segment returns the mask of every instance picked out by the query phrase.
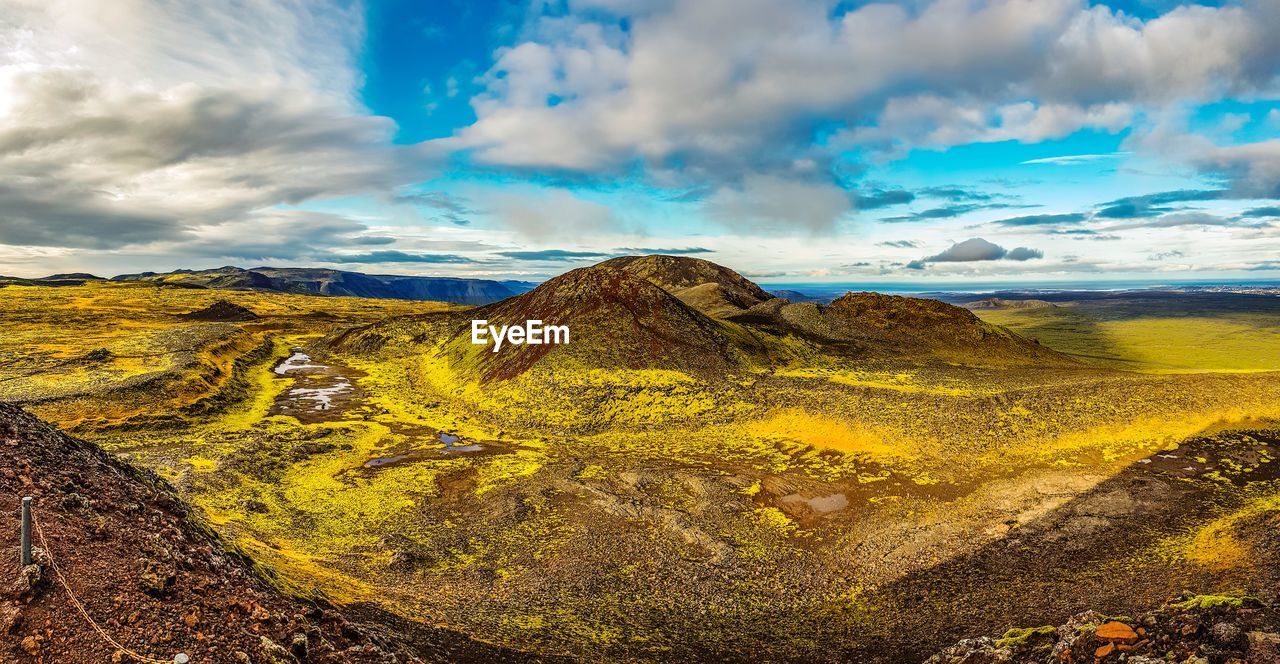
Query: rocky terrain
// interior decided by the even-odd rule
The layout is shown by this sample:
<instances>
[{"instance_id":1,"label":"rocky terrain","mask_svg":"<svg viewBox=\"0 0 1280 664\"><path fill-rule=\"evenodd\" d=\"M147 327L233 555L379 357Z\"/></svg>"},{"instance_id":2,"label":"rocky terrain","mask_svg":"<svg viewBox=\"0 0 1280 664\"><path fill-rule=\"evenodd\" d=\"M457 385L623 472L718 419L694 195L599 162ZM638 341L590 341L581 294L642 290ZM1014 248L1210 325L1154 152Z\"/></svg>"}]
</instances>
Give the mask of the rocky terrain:
<instances>
[{"instance_id":1,"label":"rocky terrain","mask_svg":"<svg viewBox=\"0 0 1280 664\"><path fill-rule=\"evenodd\" d=\"M933 300L852 292L827 305L759 297L746 278L707 262L656 256L574 270L531 292L476 309L430 303L93 281L75 287L12 286L0 298L0 393L126 461L161 475L191 509L169 521L180 531L204 518L227 550L251 557L267 598L322 597L340 618L373 635L402 635L375 646L424 658L477 656L639 662L699 661L920 662L963 640L989 635L996 658L1021 657L1020 637L1051 653L1066 617L1092 610L1135 631L1165 633L1143 621L1173 598L1218 596L1241 602L1230 621L1246 633L1273 631L1250 617L1274 601L1279 586L1280 380L1268 361L1276 314L1264 308L1134 319L1136 348L1106 351L1145 369L1142 356L1190 347L1182 331L1223 329L1232 351L1200 357L1196 372L1124 371L1094 363L1100 336L1069 316L1083 306L970 311ZM499 353L469 342L474 317L512 325L533 317L573 328L567 346L504 346ZM90 481L83 492L58 478L47 491L84 493L90 520L44 516L84 550L96 545L74 529L127 503ZM1143 640L1098 642L1073 640L1071 661L1091 661L1108 644L1116 662ZM1207 631L1144 656L1208 657ZM253 312L257 320L194 320L183 315L237 316L221 299ZM91 614L110 613L117 591L96 596ZM102 545L100 560L119 560L122 535ZM129 647L151 644L121 623ZM227 647L254 647L208 627ZM1040 314L1062 330L1041 339ZM196 651L183 626L170 641ZM39 630L17 630L12 652ZM294 631L267 634L288 649ZM988 316L1012 316L1017 335ZM1108 303L1112 320L1128 310ZM326 646L307 640L313 658Z\"/></svg>"},{"instance_id":2,"label":"rocky terrain","mask_svg":"<svg viewBox=\"0 0 1280 664\"><path fill-rule=\"evenodd\" d=\"M1158 664L1170 662L1193 664L1274 664L1280 661L1280 620L1275 607L1254 598L1237 596L1187 596L1156 610L1131 617L1110 617L1091 610L1077 614L1061 625L1010 629L998 638L982 637L964 640L929 658L925 664L1044 664L1062 662L1126 662L1130 664Z\"/></svg>"},{"instance_id":3,"label":"rocky terrain","mask_svg":"<svg viewBox=\"0 0 1280 664\"><path fill-rule=\"evenodd\" d=\"M243 306L223 300L218 301L202 309L185 314L180 314L182 318L195 321L222 322L245 322L257 320L261 318L251 310Z\"/></svg>"},{"instance_id":4,"label":"rocky terrain","mask_svg":"<svg viewBox=\"0 0 1280 664\"><path fill-rule=\"evenodd\" d=\"M78 611L64 583L106 634L136 655L168 662L183 654L193 662L319 662L520 661L521 657L450 632L419 626L407 637L383 622L349 620L321 598L304 600L286 596L273 586L270 574L227 545L178 496L172 487L154 474L120 462L92 444L65 435L17 407L0 403L0 493L8 501L0 542L0 660L7 662L128 662L137 660L104 640ZM19 567L17 497L33 496L39 533L33 566Z\"/></svg>"}]
</instances>

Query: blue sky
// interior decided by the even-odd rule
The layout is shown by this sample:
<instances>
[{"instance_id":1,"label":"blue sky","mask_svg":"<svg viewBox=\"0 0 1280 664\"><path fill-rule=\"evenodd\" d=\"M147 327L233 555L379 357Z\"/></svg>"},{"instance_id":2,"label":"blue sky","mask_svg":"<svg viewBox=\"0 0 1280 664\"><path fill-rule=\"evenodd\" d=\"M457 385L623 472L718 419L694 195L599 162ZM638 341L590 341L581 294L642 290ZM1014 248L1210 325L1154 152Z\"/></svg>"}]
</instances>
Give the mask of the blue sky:
<instances>
[{"instance_id":1,"label":"blue sky","mask_svg":"<svg viewBox=\"0 0 1280 664\"><path fill-rule=\"evenodd\" d=\"M322 265L369 272L541 278L622 253L676 251L720 262L764 281L939 282L1280 278L1280 49L1273 38L1280 9L1266 0L1190 4L1163 0L912 0L890 3L807 0L518 0L282 4L250 3L235 13L202 3L141 3L109 12L88 0L49 7L17 1L0 5L0 177L13 184L0 192L0 274L34 275L70 269L115 272L231 264Z\"/></svg>"}]
</instances>

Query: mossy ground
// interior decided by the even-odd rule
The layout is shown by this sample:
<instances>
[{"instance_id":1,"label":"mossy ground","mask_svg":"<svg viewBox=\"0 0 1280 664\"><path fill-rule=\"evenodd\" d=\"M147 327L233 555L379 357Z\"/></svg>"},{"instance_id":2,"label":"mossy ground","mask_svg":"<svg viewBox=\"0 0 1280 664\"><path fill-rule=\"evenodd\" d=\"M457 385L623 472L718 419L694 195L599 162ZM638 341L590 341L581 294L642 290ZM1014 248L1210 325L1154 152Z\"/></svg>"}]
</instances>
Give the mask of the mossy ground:
<instances>
[{"instance_id":1,"label":"mossy ground","mask_svg":"<svg viewBox=\"0 0 1280 664\"><path fill-rule=\"evenodd\" d=\"M481 384L457 369L458 356L432 338L430 318L397 318L378 329L390 339L372 349L331 343L339 329L389 316L430 312L440 305L254 293L215 293L131 285L0 289L4 334L0 398L34 400L37 412L169 477L216 525L298 592L323 593L340 602L371 601L417 620L454 625L505 646L591 658L669 659L713 654L824 659L859 650L886 625L918 630L909 615L946 615L949 600L925 598L935 613L905 606L898 581L1028 533L1119 475L1154 464L1192 437L1280 421L1280 374L1242 370L1269 368L1270 354L1256 353L1247 367L1235 354L1196 353L1187 373L1130 373L1092 367L990 368L931 363L875 365L788 351L786 363L711 380L672 370L602 370L573 365L540 365L512 380ZM1255 582L1259 557L1245 525L1276 512L1274 481L1257 473L1276 456L1268 443L1249 453L1212 453L1187 480L1160 476L1192 505L1203 496L1214 504L1090 564L1172 569L1167 580L1219 592ZM271 369L295 345L352 378L359 398L302 422L276 408L294 383ZM1164 327L1149 319L1122 359L1140 363L1181 343L1194 319ZM264 317L250 324L192 323L174 317L226 296ZM1024 594L1021 582L974 562L969 574L990 574L988 600ZM448 452L437 433L452 433L481 451ZM97 364L73 364L100 347L112 353ZM1008 625L1035 624L1026 613L993 618ZM1045 345L1078 343L1065 334ZM191 408L216 397L218 408ZM371 459L401 459L371 468Z\"/></svg>"}]
</instances>

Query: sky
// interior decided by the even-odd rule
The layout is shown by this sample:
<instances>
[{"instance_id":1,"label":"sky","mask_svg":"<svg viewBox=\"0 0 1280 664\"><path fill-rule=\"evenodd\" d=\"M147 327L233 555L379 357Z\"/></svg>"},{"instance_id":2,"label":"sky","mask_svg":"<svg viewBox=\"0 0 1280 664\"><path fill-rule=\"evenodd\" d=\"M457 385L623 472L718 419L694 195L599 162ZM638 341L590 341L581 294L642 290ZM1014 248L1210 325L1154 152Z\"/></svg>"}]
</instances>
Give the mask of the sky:
<instances>
[{"instance_id":1,"label":"sky","mask_svg":"<svg viewBox=\"0 0 1280 664\"><path fill-rule=\"evenodd\" d=\"M713 260L763 282L1058 282L1141 279L1280 280L1280 39L1280 1L1246 0L1193 4L1167 0L906 0L884 3L843 0L496 0L372 1L0 0L0 275L30 276L83 270L101 275L229 265L321 266L371 273L540 279L617 255L668 252Z\"/></svg>"}]
</instances>

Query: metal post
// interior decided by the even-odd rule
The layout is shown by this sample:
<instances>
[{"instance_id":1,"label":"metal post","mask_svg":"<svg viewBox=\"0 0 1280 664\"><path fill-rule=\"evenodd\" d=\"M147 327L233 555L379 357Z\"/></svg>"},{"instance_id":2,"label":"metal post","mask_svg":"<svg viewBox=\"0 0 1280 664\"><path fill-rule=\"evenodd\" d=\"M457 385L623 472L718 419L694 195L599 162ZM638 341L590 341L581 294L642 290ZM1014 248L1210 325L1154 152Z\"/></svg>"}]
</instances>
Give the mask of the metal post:
<instances>
[{"instance_id":1,"label":"metal post","mask_svg":"<svg viewBox=\"0 0 1280 664\"><path fill-rule=\"evenodd\" d=\"M26 566L32 564L32 544L31 540L32 522L31 506L32 502L32 497L23 497L21 503L21 565Z\"/></svg>"}]
</instances>

